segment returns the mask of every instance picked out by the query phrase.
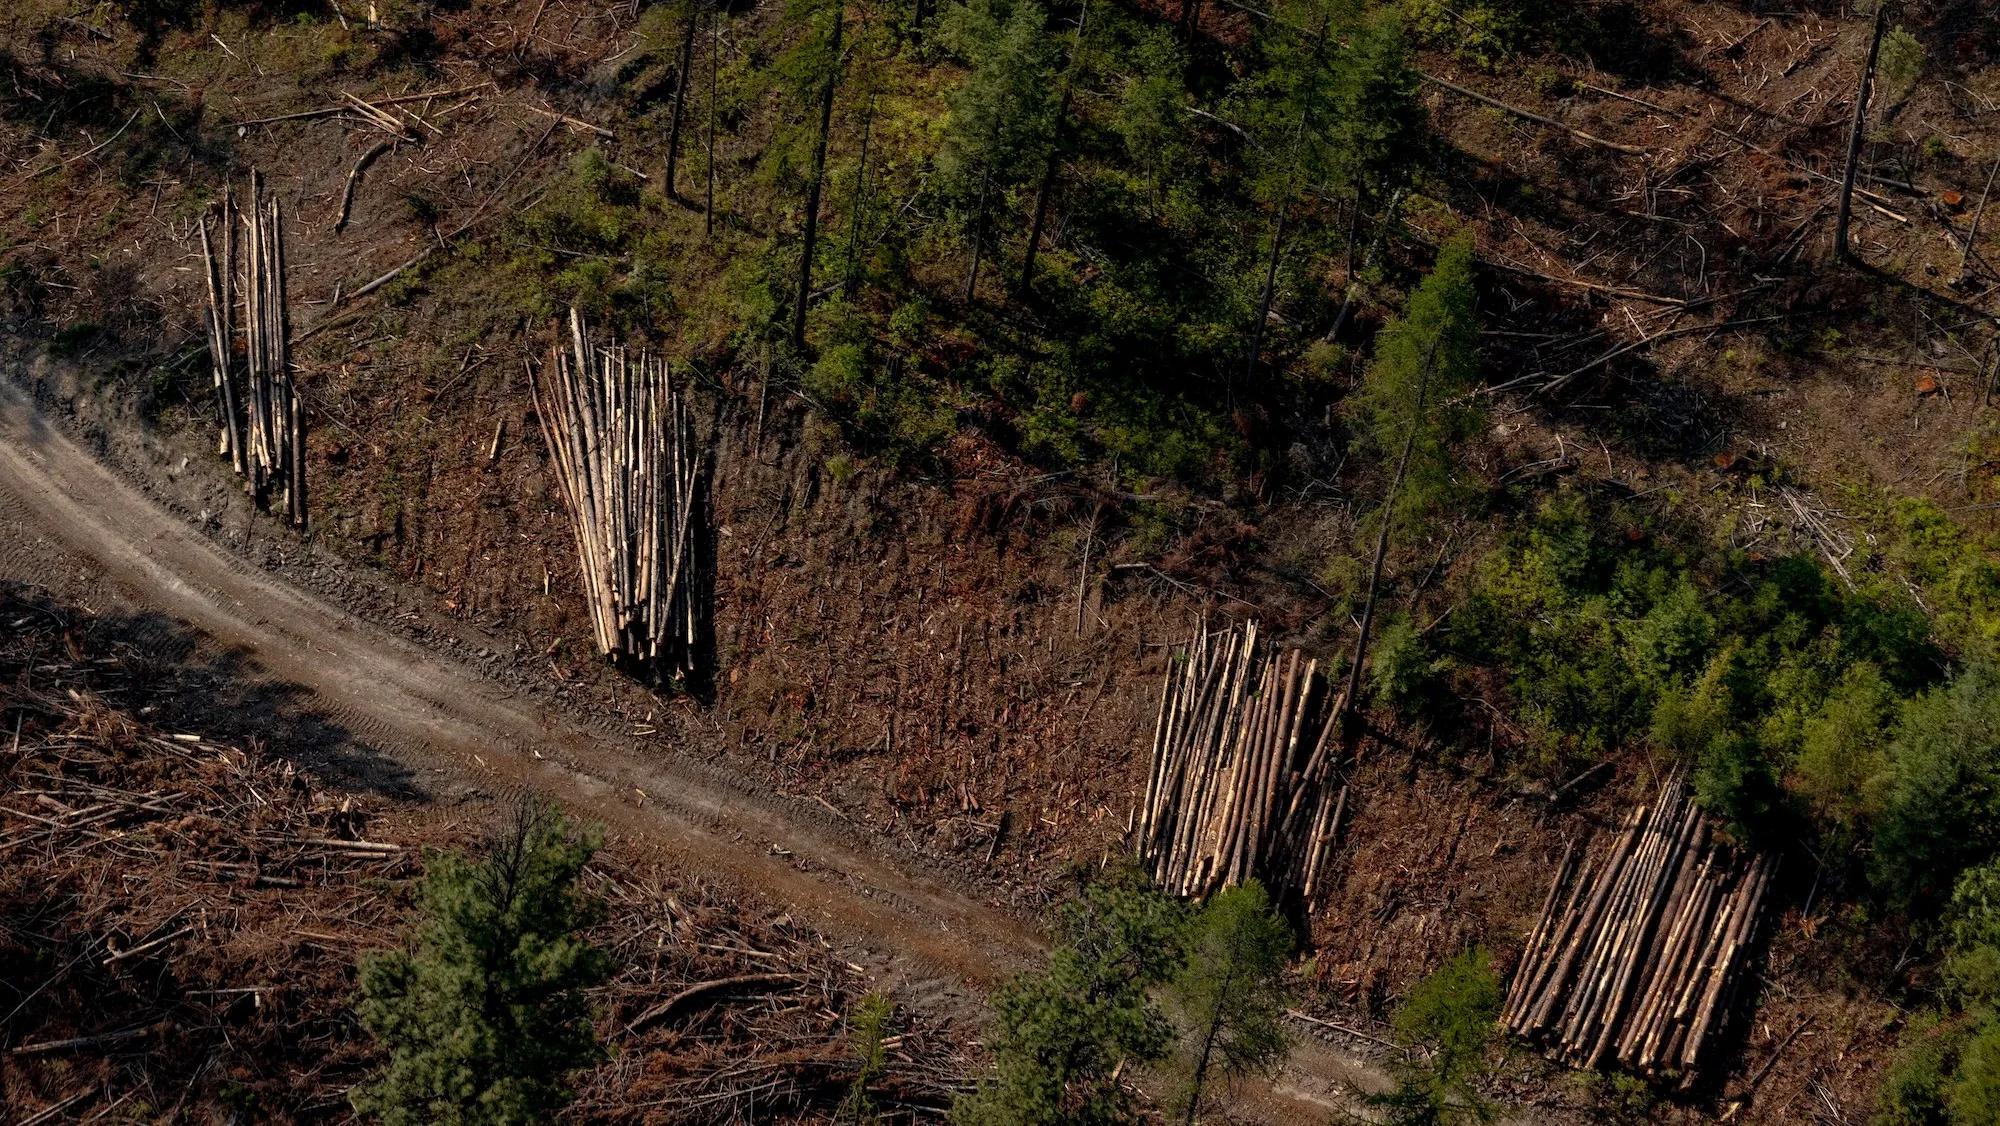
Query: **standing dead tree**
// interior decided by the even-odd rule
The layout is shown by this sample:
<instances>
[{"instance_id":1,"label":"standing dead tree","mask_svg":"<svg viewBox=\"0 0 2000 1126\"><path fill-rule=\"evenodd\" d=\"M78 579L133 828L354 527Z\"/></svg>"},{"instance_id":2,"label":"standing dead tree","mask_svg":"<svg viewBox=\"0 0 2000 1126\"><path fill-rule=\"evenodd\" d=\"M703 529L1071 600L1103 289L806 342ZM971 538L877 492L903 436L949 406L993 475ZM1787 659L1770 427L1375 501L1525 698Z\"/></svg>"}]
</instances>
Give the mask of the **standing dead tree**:
<instances>
[{"instance_id":1,"label":"standing dead tree","mask_svg":"<svg viewBox=\"0 0 2000 1126\"><path fill-rule=\"evenodd\" d=\"M303 404L292 379L283 208L275 196L268 196L260 173L250 173L250 209L247 215L237 209L233 190L226 190L219 219L220 255L207 217L200 224L208 297L205 313L219 430L218 452L230 458L235 471L246 476L258 503L268 505L273 493L281 493L288 521L302 528L306 522ZM244 355L238 363L234 322L241 307Z\"/></svg>"},{"instance_id":2,"label":"standing dead tree","mask_svg":"<svg viewBox=\"0 0 2000 1126\"><path fill-rule=\"evenodd\" d=\"M592 344L580 313L571 310L569 340L556 342L544 380L530 380L536 410L571 517L598 650L613 660L689 684L705 676L709 633L709 518L706 461L698 452L688 399L672 388L665 359L651 354Z\"/></svg>"},{"instance_id":3,"label":"standing dead tree","mask_svg":"<svg viewBox=\"0 0 2000 1126\"><path fill-rule=\"evenodd\" d=\"M1846 147L1845 167L1842 179L1834 242L1835 258L1848 259L1852 257L1849 241L1852 204L1869 99L1886 26L1889 3L1884 0L1877 7L1869 51L1855 96Z\"/></svg>"},{"instance_id":4,"label":"standing dead tree","mask_svg":"<svg viewBox=\"0 0 2000 1126\"><path fill-rule=\"evenodd\" d=\"M1279 894L1296 894L1310 906L1320 894L1345 807L1346 789L1333 786L1336 704L1317 662L1292 649L1279 654L1255 622L1217 632L1203 626L1176 655L1163 684L1146 791L1136 815L1135 851L1160 885L1179 895L1200 896L1255 876Z\"/></svg>"},{"instance_id":5,"label":"standing dead tree","mask_svg":"<svg viewBox=\"0 0 2000 1126\"><path fill-rule=\"evenodd\" d=\"M1507 1030L1545 1043L1553 1055L1594 1070L1613 1062L1650 1076L1674 1074L1691 1081L1710 1036L1723 1024L1744 974L1775 865L1770 855L1750 855L1722 840L1709 819L1689 800L1685 785L1671 780L1651 804L1635 807L1610 845L1581 862L1574 843L1560 864L1507 995L1501 1019Z\"/></svg>"}]
</instances>

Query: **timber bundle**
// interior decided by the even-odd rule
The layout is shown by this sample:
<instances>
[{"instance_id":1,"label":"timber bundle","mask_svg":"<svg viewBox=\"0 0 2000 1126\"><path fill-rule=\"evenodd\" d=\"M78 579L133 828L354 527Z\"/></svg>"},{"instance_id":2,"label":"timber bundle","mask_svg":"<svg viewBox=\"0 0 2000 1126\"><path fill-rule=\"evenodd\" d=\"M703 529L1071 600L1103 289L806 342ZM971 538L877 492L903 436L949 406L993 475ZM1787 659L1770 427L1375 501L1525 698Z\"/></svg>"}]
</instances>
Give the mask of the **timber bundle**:
<instances>
[{"instance_id":1,"label":"timber bundle","mask_svg":"<svg viewBox=\"0 0 2000 1126\"><path fill-rule=\"evenodd\" d=\"M1161 886L1176 894L1199 897L1254 876L1277 892L1296 892L1310 907L1322 891L1346 802L1346 789L1331 786L1340 709L1316 662L1291 649L1279 654L1255 622L1215 632L1204 625L1170 664L1162 691L1146 791L1138 815L1136 851Z\"/></svg>"},{"instance_id":2,"label":"timber bundle","mask_svg":"<svg viewBox=\"0 0 2000 1126\"><path fill-rule=\"evenodd\" d=\"M236 472L246 477L259 503L268 503L273 492L282 493L287 519L297 527L306 524L303 404L292 378L282 207L277 199L266 195L262 177L254 170L250 176L250 213L237 210L233 189L226 189L219 222L220 254L207 217L200 224L208 297L205 317L219 430L218 453L229 457ZM240 307L244 345L243 362L237 362L235 318ZM239 271L239 231L243 261Z\"/></svg>"},{"instance_id":3,"label":"timber bundle","mask_svg":"<svg viewBox=\"0 0 2000 1126\"><path fill-rule=\"evenodd\" d=\"M1676 1073L1691 1081L1709 1037L1724 1023L1747 962L1775 864L1767 854L1751 857L1723 840L1677 780L1668 782L1654 803L1633 809L1612 845L1578 867L1579 850L1574 842L1559 867L1507 996L1501 1021L1516 1034L1543 1041L1555 1056L1594 1070L1613 1062L1649 1076Z\"/></svg>"},{"instance_id":4,"label":"timber bundle","mask_svg":"<svg viewBox=\"0 0 2000 1126\"><path fill-rule=\"evenodd\" d=\"M569 343L557 342L551 356L552 378L530 382L538 416L570 512L598 650L614 660L652 670L663 677L691 680L699 676L708 625L708 527L706 470L698 453L689 402L671 387L665 360L643 351L633 355L621 347L598 347L590 341L581 315L571 310Z\"/></svg>"}]
</instances>

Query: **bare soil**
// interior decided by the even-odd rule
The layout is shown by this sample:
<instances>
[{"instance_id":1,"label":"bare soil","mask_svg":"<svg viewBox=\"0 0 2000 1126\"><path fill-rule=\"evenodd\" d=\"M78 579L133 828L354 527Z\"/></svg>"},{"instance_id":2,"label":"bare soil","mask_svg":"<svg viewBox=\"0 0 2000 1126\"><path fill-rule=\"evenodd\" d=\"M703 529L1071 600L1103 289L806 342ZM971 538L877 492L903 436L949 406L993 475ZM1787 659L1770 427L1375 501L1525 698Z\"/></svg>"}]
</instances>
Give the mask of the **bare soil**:
<instances>
[{"instance_id":1,"label":"bare soil","mask_svg":"<svg viewBox=\"0 0 2000 1126\"><path fill-rule=\"evenodd\" d=\"M1321 584L1328 561L1352 555L1361 491L1345 480L1211 499L1166 490L1164 537L1124 498L1024 463L973 429L920 471L849 460L798 399L748 365L702 372L718 449L723 683L707 708L623 682L591 657L570 545L519 375L547 328L419 289L352 306L333 301L467 224L482 236L586 146L634 169L658 164L647 130L607 140L554 124L539 108L616 123L615 60L632 33L623 8L554 3L528 36L530 4L476 3L446 19L423 89L499 83L478 101L418 106L437 132L371 170L345 232L330 223L348 169L373 138L334 119L246 127L226 158L263 167L293 213L317 527L299 540L257 515L209 454L197 382L175 366L198 348L191 223L211 185L167 167L129 184L84 156L153 91L194 85L202 113L233 122L313 108L338 84L168 34L157 69L79 29L61 33L69 59L139 74L135 93L53 123L5 121L5 153L27 171L78 157L48 177L10 180L0 194L38 227L13 248L59 285L7 312L36 340L90 321L63 361L24 345L10 357L49 413L203 535L134 497L18 405L7 406L4 571L45 582L79 602L164 611L269 684L294 685L327 732L289 742L360 788L448 797L552 787L636 841L683 838L694 864L796 903L818 924L875 948L858 961L949 1011L1033 949L1011 908L1040 905L1063 864L1116 851L1166 649L1202 613L1261 616L1291 638L1331 651L1349 628L1347 593ZM1959 506L1993 501L1986 394L1973 377L1995 315L1991 270L1954 287L1965 212L1942 206L1947 189L1972 198L2000 145L1994 23L1965 5L1930 48L1932 77L1884 109L1876 162L1911 187L1871 184L1855 223L1864 272L1825 266L1833 189L1865 26L1835 6L1663 1L1619 6L1630 22L1596 51L1490 72L1435 54L1426 70L1647 154L1635 159L1434 88L1428 103L1451 147L1441 192L1406 216L1418 233L1468 222L1489 265L1495 381L1537 377L1506 396L1466 468L1488 482L1572 473L1743 520L1744 535L1796 542L1757 484L1713 469L1716 455L1745 455L1837 504L1848 489L1889 488ZM1319 1009L1367 1030L1419 974L1469 941L1511 959L1564 840L1611 813L1649 776L1637 757L1560 808L1462 748L1389 746L1370 751L1345 848L1346 882L1313 928ZM1907 952L1799 872L1769 946L1765 978L1726 1076L1654 1115L1783 1122L1865 1115L1899 1019L1881 971ZM1414 609L1482 545L1478 530L1447 528L1392 561ZM1515 1094L1532 1114L1576 1113L1593 1095L1523 1061ZM1702 327L1606 360L1545 394L1533 389L1654 332ZM687 309L691 360L718 337L713 310ZM310 51L313 38L286 30L261 49ZM77 83L88 69L29 69L30 78ZM730 176L747 176L755 151L726 151ZM1240 35L1245 15L1206 29Z\"/></svg>"}]
</instances>

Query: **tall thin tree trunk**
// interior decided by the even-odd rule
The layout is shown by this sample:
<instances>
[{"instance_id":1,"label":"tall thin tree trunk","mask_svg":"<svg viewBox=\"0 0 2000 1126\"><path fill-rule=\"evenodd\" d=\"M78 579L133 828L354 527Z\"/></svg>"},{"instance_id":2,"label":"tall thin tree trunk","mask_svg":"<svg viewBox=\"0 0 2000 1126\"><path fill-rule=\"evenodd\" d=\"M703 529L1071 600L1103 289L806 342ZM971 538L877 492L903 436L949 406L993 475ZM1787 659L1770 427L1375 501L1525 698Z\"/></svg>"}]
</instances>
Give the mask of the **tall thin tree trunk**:
<instances>
[{"instance_id":1,"label":"tall thin tree trunk","mask_svg":"<svg viewBox=\"0 0 2000 1126\"><path fill-rule=\"evenodd\" d=\"M1215 1045L1220 1035L1223 1024L1221 998L1233 989L1237 966L1232 962L1222 982L1215 1007L1210 1013L1201 1044L1190 1078L1188 1098L1183 1126L1195 1126L1203 1092Z\"/></svg>"},{"instance_id":2,"label":"tall thin tree trunk","mask_svg":"<svg viewBox=\"0 0 2000 1126\"><path fill-rule=\"evenodd\" d=\"M1340 308L1335 319L1324 338L1327 343L1334 343L1347 322L1360 290L1359 278L1355 276L1356 268L1351 259L1348 266L1348 281ZM1360 268L1365 270L1375 259L1393 223L1393 219L1404 192L1400 188L1391 198L1377 224L1368 252L1361 261ZM1360 202L1357 198L1356 205L1358 214Z\"/></svg>"},{"instance_id":3,"label":"tall thin tree trunk","mask_svg":"<svg viewBox=\"0 0 2000 1126\"><path fill-rule=\"evenodd\" d=\"M1037 199L1017 288L1024 297L1031 292L1037 258L1060 168L1062 144L1073 99L1075 79L1080 61L1089 8L1087 0L1079 13L1077 26L1071 44L1050 145L1037 195Z\"/></svg>"},{"instance_id":4,"label":"tall thin tree trunk","mask_svg":"<svg viewBox=\"0 0 2000 1126\"><path fill-rule=\"evenodd\" d=\"M976 210L971 257L963 299L969 304L974 300L981 264L987 217L987 207L992 175L992 168L990 160L984 168Z\"/></svg>"},{"instance_id":5,"label":"tall thin tree trunk","mask_svg":"<svg viewBox=\"0 0 2000 1126\"><path fill-rule=\"evenodd\" d=\"M796 347L803 347L818 229L818 216L821 200L832 113L840 64L840 47L844 21L844 10L836 5L834 23L830 37L826 62L826 75L822 91L820 117L808 190L799 277L790 341Z\"/></svg>"},{"instance_id":6,"label":"tall thin tree trunk","mask_svg":"<svg viewBox=\"0 0 2000 1126\"><path fill-rule=\"evenodd\" d=\"M694 45L700 17L700 7L690 6L686 21L681 49L669 130L668 148L664 177L664 188L668 199L678 199L677 172L687 90L691 83Z\"/></svg>"},{"instance_id":7,"label":"tall thin tree trunk","mask_svg":"<svg viewBox=\"0 0 2000 1126\"><path fill-rule=\"evenodd\" d=\"M1412 455L1419 422L1426 406L1428 382L1444 332L1442 325L1428 347L1418 382L1417 396L1382 512L1382 521L1374 551L1363 611L1344 692L1337 704L1340 729L1344 741L1351 730L1351 718L1359 692L1368 650L1395 509Z\"/></svg>"},{"instance_id":8,"label":"tall thin tree trunk","mask_svg":"<svg viewBox=\"0 0 2000 1126\"><path fill-rule=\"evenodd\" d=\"M1847 259L1852 257L1848 238L1851 216L1851 201L1858 170L1858 160L1872 80L1886 26L1888 2L1883 0L1878 7L1868 56L1855 97L1846 152L1846 165L1843 177L1834 243L1835 258Z\"/></svg>"},{"instance_id":9,"label":"tall thin tree trunk","mask_svg":"<svg viewBox=\"0 0 2000 1126\"><path fill-rule=\"evenodd\" d=\"M1202 4L1200 0L1182 0L1178 21L1178 28L1183 39L1191 41L1197 33Z\"/></svg>"},{"instance_id":10,"label":"tall thin tree trunk","mask_svg":"<svg viewBox=\"0 0 2000 1126\"><path fill-rule=\"evenodd\" d=\"M1060 140L1063 130L1063 122L1069 110L1071 93L1066 83L1059 106L1058 119L1037 193L1037 198L1017 286L1023 296L1028 295L1032 287L1039 246L1044 232L1060 166L1061 149Z\"/></svg>"},{"instance_id":11,"label":"tall thin tree trunk","mask_svg":"<svg viewBox=\"0 0 2000 1126\"><path fill-rule=\"evenodd\" d=\"M1253 324L1246 359L1246 380L1254 377L1257 371L1265 326L1274 304L1276 279L1289 213L1289 203L1281 204L1274 232L1258 314Z\"/></svg>"},{"instance_id":12,"label":"tall thin tree trunk","mask_svg":"<svg viewBox=\"0 0 2000 1126\"><path fill-rule=\"evenodd\" d=\"M721 13L719 5L711 18L711 52L707 106L704 205L704 237L712 237L714 229L716 168L715 164L718 76L720 60L720 35Z\"/></svg>"},{"instance_id":13,"label":"tall thin tree trunk","mask_svg":"<svg viewBox=\"0 0 2000 1126\"><path fill-rule=\"evenodd\" d=\"M868 161L872 136L872 126L878 94L871 90L864 115L861 144L856 175L855 197L851 205L850 226L847 250L847 258L843 280L843 292L850 296L856 291L859 279L859 246L863 231L863 218L868 202Z\"/></svg>"}]
</instances>

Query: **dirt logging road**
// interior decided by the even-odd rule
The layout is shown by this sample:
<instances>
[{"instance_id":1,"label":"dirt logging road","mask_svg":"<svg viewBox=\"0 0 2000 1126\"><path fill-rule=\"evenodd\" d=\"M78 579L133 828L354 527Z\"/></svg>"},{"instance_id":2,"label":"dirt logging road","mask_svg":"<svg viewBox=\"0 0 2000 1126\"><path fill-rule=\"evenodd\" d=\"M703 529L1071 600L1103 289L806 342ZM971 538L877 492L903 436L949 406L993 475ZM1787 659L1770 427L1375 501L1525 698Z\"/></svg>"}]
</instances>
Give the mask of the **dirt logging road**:
<instances>
[{"instance_id":1,"label":"dirt logging road","mask_svg":"<svg viewBox=\"0 0 2000 1126\"><path fill-rule=\"evenodd\" d=\"M307 593L240 558L111 472L42 415L27 394L0 378L0 579L68 589L61 593L163 614L241 658L250 676L287 687L298 706L345 730L358 749L424 777L474 784L500 796L542 791L637 844L761 894L852 945L845 951L908 1005L959 1009L1037 955L1039 942L1028 923L869 843L859 831L810 808L736 782L705 763L551 715L506 687ZM1239 1109L1271 1122L1324 1122L1344 1082L1379 1088L1382 1078L1366 1061L1308 1039L1283 1075L1240 1091Z\"/></svg>"},{"instance_id":2,"label":"dirt logging road","mask_svg":"<svg viewBox=\"0 0 2000 1126\"><path fill-rule=\"evenodd\" d=\"M34 536L99 569L110 594L187 623L212 641L246 654L257 673L305 690L309 704L369 748L413 769L463 776L503 795L543 790L606 824L608 830L653 843L711 872L760 890L815 917L830 931L888 943L918 959L928 971L982 986L1031 955L1034 941L1016 920L898 865L762 795L734 787L700 763L649 753L540 713L507 689L315 598L239 559L122 481L46 422L19 391L0 385L0 519L8 523L0 549L0 575L25 581L46 581L47 553L32 550Z\"/></svg>"}]
</instances>

